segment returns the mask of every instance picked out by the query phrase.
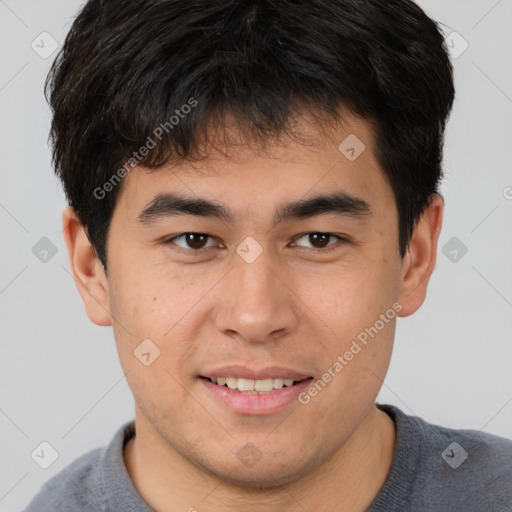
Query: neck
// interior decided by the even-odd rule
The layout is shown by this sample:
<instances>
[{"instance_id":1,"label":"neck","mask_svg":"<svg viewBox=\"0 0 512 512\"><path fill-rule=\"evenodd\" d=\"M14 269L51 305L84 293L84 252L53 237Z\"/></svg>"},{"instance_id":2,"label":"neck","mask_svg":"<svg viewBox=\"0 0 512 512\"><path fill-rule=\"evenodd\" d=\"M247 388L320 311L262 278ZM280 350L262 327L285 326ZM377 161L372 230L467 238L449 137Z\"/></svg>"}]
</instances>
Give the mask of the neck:
<instances>
[{"instance_id":1,"label":"neck","mask_svg":"<svg viewBox=\"0 0 512 512\"><path fill-rule=\"evenodd\" d=\"M305 510L351 512L367 509L380 491L391 468L396 437L394 423L388 415L374 406L346 443L328 460L307 475L287 485L261 489L241 487L218 479L192 464L167 445L164 449L137 427L140 416L136 416L136 436L125 446L124 457L128 472L136 488L148 505L159 512L173 512L177 510L200 510L207 507L210 512L250 511L281 512L301 512Z\"/></svg>"}]
</instances>

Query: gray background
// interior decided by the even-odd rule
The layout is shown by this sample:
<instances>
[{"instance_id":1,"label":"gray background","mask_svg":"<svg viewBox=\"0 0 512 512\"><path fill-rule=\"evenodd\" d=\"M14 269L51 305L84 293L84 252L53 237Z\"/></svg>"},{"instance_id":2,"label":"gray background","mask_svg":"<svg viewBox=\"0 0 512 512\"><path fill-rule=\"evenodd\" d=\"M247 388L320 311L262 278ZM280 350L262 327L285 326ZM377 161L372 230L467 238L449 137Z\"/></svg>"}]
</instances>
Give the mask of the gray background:
<instances>
[{"instance_id":1,"label":"gray background","mask_svg":"<svg viewBox=\"0 0 512 512\"><path fill-rule=\"evenodd\" d=\"M43 82L55 54L44 60L31 47L32 40L42 46L40 34L46 30L60 45L81 2L74 0L0 0L0 226L2 234L0 275L1 341L0 376L0 511L19 511L45 481L84 452L107 443L120 425L133 417L133 401L118 361L111 328L101 328L89 322L71 275L61 229L61 212L65 205L63 192L52 171L48 146L49 111L42 94ZM444 222L439 244L438 263L432 277L426 302L414 316L398 320L395 353L378 401L396 405L431 422L457 428L471 428L512 438L512 344L510 338L512 323L512 171L512 89L511 0L426 0L419 2L429 15L445 25L443 31L455 41L454 53L464 48L450 33L456 30L470 46L454 60L457 96L447 132L445 158L446 177L442 189L446 202ZM46 470L35 463L30 454L45 440L59 452L56 461ZM31 250L45 236L56 246L57 254L42 263ZM455 244L464 244L469 251L454 262L448 257Z\"/></svg>"}]
</instances>

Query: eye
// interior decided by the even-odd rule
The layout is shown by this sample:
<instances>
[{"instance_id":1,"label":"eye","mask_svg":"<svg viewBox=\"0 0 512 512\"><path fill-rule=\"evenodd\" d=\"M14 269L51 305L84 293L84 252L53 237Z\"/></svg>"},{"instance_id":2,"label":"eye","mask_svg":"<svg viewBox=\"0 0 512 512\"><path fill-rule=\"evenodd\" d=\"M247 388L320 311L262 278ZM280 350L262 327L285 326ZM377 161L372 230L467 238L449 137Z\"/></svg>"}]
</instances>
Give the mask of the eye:
<instances>
[{"instance_id":1,"label":"eye","mask_svg":"<svg viewBox=\"0 0 512 512\"><path fill-rule=\"evenodd\" d=\"M317 232L307 233L308 234L303 235L296 239L295 244L301 240L303 240L310 244L309 248L318 249L323 249L326 247L330 247L334 244L328 242L334 239L341 241L347 241L339 236L328 233Z\"/></svg>"},{"instance_id":2,"label":"eye","mask_svg":"<svg viewBox=\"0 0 512 512\"><path fill-rule=\"evenodd\" d=\"M163 243L178 246L176 250L190 253L199 252L204 249L216 246L219 242L209 235L204 233L186 232L168 239ZM323 252L331 251L331 247L336 245L336 241L345 242L349 242L344 238L330 233L316 232L313 232L302 235L294 241L294 245L316 250ZM303 245L305 243L310 245ZM298 242L303 241L303 243Z\"/></svg>"},{"instance_id":3,"label":"eye","mask_svg":"<svg viewBox=\"0 0 512 512\"><path fill-rule=\"evenodd\" d=\"M188 233L184 233L169 239L165 243L169 244L173 244L183 249L191 251L198 251L215 245L215 242L212 237L208 235L203 233L198 233L190 232ZM211 240L214 242L213 245L205 245L209 238Z\"/></svg>"}]
</instances>

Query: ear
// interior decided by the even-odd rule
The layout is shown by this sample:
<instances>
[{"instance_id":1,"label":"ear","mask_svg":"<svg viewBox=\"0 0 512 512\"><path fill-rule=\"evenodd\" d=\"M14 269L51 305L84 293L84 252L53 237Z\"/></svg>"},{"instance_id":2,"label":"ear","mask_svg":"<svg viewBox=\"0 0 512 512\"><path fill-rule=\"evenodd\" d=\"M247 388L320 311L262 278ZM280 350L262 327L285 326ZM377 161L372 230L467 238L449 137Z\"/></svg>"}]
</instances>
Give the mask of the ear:
<instances>
[{"instance_id":1,"label":"ear","mask_svg":"<svg viewBox=\"0 0 512 512\"><path fill-rule=\"evenodd\" d=\"M418 310L425 300L429 279L436 265L437 245L442 225L444 206L444 201L441 195L433 194L431 204L425 209L415 227L410 245L402 263L400 295L399 302L402 306L402 310L397 314L401 317L406 317Z\"/></svg>"},{"instance_id":2,"label":"ear","mask_svg":"<svg viewBox=\"0 0 512 512\"><path fill-rule=\"evenodd\" d=\"M64 211L62 215L63 232L67 248L69 261L73 277L85 306L87 315L92 322L101 326L107 326L112 325L109 308L108 291L108 282L102 265L93 247L89 241L84 228L72 208L68 207Z\"/></svg>"}]
</instances>

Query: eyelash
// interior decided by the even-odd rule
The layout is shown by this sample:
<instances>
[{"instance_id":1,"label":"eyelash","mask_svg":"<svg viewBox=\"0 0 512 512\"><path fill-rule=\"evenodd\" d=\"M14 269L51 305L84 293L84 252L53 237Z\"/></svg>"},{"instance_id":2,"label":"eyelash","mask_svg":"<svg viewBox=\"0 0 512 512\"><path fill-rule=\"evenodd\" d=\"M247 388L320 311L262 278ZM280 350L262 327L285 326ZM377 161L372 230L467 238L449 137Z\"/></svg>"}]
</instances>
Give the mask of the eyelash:
<instances>
[{"instance_id":1,"label":"eyelash","mask_svg":"<svg viewBox=\"0 0 512 512\"><path fill-rule=\"evenodd\" d=\"M213 247L205 247L198 249L191 249L193 248L185 249L175 244L174 241L188 235L200 235L205 236L211 239L215 238L205 233L195 232L186 232L179 235L174 236L168 239L164 240L163 244L174 246L172 250L189 255L194 254L198 254ZM331 233L314 231L299 235L294 239L294 243L304 237L313 234L322 235L326 235L332 238L337 238L340 243L328 245L324 248L318 248L302 247L302 249L310 250L323 253L329 253L336 249L341 243L349 243L349 239Z\"/></svg>"}]
</instances>

